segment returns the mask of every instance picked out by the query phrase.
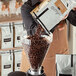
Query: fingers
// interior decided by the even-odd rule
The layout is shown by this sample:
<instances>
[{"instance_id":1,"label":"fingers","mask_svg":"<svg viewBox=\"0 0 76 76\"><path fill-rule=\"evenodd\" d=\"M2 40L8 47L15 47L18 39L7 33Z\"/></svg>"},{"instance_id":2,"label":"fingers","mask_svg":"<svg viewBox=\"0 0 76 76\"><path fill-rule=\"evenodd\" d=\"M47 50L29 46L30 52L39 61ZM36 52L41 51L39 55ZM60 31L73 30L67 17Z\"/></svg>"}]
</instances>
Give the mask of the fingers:
<instances>
[{"instance_id":1,"label":"fingers","mask_svg":"<svg viewBox=\"0 0 76 76\"><path fill-rule=\"evenodd\" d=\"M65 20L68 16L68 14L66 14L64 18L61 20Z\"/></svg>"},{"instance_id":2,"label":"fingers","mask_svg":"<svg viewBox=\"0 0 76 76\"><path fill-rule=\"evenodd\" d=\"M76 7L74 7L73 10L76 11Z\"/></svg>"}]
</instances>

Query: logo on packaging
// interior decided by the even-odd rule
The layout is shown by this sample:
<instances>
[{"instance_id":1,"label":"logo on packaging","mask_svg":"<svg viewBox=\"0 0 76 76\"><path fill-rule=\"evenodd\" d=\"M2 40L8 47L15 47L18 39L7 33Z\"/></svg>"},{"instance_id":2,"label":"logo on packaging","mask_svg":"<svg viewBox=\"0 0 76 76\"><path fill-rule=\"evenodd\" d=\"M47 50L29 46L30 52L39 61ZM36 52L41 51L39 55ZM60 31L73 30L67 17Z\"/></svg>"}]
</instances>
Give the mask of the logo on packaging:
<instances>
[{"instance_id":1,"label":"logo on packaging","mask_svg":"<svg viewBox=\"0 0 76 76\"><path fill-rule=\"evenodd\" d=\"M7 65L4 65L4 69L8 69L11 68L11 64Z\"/></svg>"},{"instance_id":2,"label":"logo on packaging","mask_svg":"<svg viewBox=\"0 0 76 76\"><path fill-rule=\"evenodd\" d=\"M59 11L53 6L51 6L51 10L53 10L56 14L60 15ZM58 7L58 9L59 9L59 8Z\"/></svg>"}]
</instances>

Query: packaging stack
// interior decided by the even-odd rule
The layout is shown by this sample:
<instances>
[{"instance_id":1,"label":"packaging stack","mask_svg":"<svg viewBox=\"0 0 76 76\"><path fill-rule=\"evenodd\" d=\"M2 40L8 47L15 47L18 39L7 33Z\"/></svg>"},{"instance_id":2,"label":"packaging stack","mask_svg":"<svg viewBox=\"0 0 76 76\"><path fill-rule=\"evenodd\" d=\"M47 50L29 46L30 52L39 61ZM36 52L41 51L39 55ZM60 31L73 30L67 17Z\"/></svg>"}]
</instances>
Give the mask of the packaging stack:
<instances>
[{"instance_id":1,"label":"packaging stack","mask_svg":"<svg viewBox=\"0 0 76 76\"><path fill-rule=\"evenodd\" d=\"M22 48L21 50L22 46L21 39L21 35L23 31L23 25L22 21L18 21L20 22L14 22L8 23L10 22L4 23L0 23L0 76L7 76L8 74L9 73L15 71L20 71L20 67L22 54Z\"/></svg>"},{"instance_id":2,"label":"packaging stack","mask_svg":"<svg viewBox=\"0 0 76 76\"><path fill-rule=\"evenodd\" d=\"M20 67L22 54L22 49L18 49L20 50L10 50L4 51L0 51L0 76L6 76L11 72L16 71L20 71Z\"/></svg>"},{"instance_id":3,"label":"packaging stack","mask_svg":"<svg viewBox=\"0 0 76 76\"><path fill-rule=\"evenodd\" d=\"M23 31L23 24L21 14L21 7L26 0L0 0L0 76L8 76L8 73L15 71L20 71L20 67L22 54L22 46L21 39L21 35Z\"/></svg>"},{"instance_id":4,"label":"packaging stack","mask_svg":"<svg viewBox=\"0 0 76 76\"><path fill-rule=\"evenodd\" d=\"M23 23L21 22L16 22L14 23L0 23L0 49L4 49L16 47L22 47L21 39L21 35L23 31Z\"/></svg>"}]
</instances>

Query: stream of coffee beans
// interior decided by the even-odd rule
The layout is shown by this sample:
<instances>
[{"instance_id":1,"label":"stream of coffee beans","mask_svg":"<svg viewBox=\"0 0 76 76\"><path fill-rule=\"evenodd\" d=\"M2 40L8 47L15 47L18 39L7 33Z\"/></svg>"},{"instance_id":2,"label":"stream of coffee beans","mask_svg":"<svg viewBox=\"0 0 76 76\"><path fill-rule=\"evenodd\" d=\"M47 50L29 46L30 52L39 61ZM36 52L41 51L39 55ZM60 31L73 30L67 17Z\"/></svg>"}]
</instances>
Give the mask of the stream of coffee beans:
<instances>
[{"instance_id":1,"label":"stream of coffee beans","mask_svg":"<svg viewBox=\"0 0 76 76\"><path fill-rule=\"evenodd\" d=\"M34 69L38 69L41 65L42 63L48 48L49 44L45 38L41 37L41 30L42 30L41 26L38 26L37 33L36 31L35 35L28 38L29 40L30 38L31 42L30 48L28 54L29 60L32 68ZM26 49L26 51L27 51L27 50Z\"/></svg>"}]
</instances>

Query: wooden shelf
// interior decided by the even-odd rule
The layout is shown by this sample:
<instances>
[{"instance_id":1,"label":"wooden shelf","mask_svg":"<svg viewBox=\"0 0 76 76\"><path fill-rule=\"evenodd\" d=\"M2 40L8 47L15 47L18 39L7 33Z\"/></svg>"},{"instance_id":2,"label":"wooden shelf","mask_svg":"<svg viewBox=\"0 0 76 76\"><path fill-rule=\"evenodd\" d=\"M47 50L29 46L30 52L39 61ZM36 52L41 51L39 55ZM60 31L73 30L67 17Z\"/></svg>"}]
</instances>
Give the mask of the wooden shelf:
<instances>
[{"instance_id":1,"label":"wooden shelf","mask_svg":"<svg viewBox=\"0 0 76 76\"><path fill-rule=\"evenodd\" d=\"M10 48L4 49L0 49L0 51L4 51L13 50L23 49L23 47L16 47L14 48Z\"/></svg>"},{"instance_id":2,"label":"wooden shelf","mask_svg":"<svg viewBox=\"0 0 76 76\"><path fill-rule=\"evenodd\" d=\"M13 15L5 16L0 15L0 23L13 22L22 21L22 18L20 13L19 15L11 14Z\"/></svg>"}]
</instances>

